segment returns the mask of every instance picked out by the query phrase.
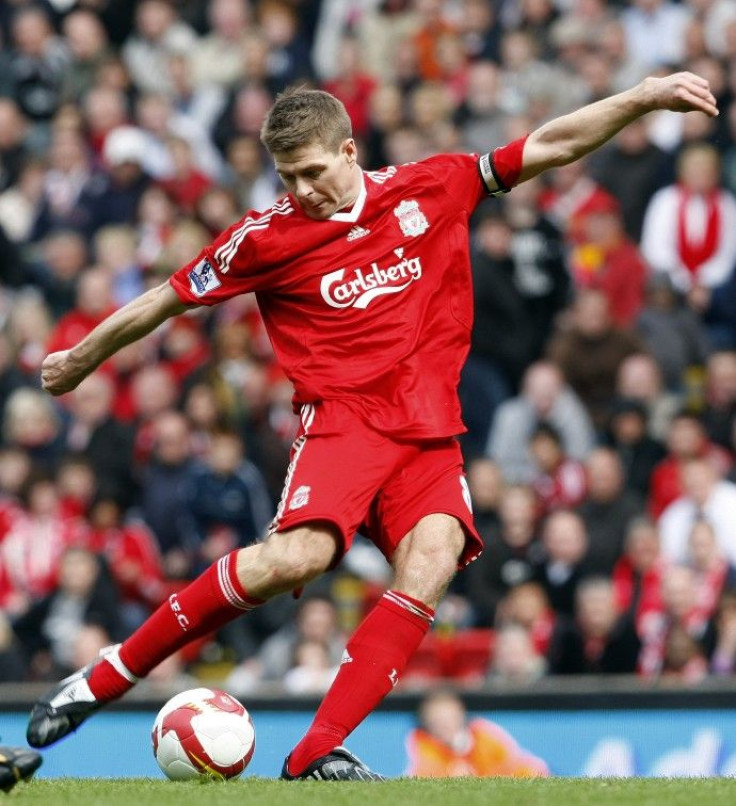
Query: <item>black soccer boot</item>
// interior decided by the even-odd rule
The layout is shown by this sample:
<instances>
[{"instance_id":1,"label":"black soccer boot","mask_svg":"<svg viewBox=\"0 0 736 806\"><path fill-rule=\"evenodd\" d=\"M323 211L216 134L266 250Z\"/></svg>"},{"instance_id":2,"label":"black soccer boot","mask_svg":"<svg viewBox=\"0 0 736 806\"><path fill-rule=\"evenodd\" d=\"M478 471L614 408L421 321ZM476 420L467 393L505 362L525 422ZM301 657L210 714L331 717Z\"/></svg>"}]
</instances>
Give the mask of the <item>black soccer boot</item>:
<instances>
[{"instance_id":1,"label":"black soccer boot","mask_svg":"<svg viewBox=\"0 0 736 806\"><path fill-rule=\"evenodd\" d=\"M51 745L74 731L107 702L97 700L89 688L88 681L93 668L109 654L117 649L119 644L101 650L100 656L86 666L61 681L43 695L33 706L27 729L27 741L32 747L41 748Z\"/></svg>"},{"instance_id":2,"label":"black soccer boot","mask_svg":"<svg viewBox=\"0 0 736 806\"><path fill-rule=\"evenodd\" d=\"M285 760L280 777L284 780L357 781L386 781L385 777L372 771L361 761L344 747L336 747L329 753L312 762L303 772L297 775L290 774L288 770L289 756Z\"/></svg>"},{"instance_id":3,"label":"black soccer boot","mask_svg":"<svg viewBox=\"0 0 736 806\"><path fill-rule=\"evenodd\" d=\"M27 748L20 747L0 746L0 791L9 792L18 782L30 779L43 762L40 754Z\"/></svg>"}]
</instances>

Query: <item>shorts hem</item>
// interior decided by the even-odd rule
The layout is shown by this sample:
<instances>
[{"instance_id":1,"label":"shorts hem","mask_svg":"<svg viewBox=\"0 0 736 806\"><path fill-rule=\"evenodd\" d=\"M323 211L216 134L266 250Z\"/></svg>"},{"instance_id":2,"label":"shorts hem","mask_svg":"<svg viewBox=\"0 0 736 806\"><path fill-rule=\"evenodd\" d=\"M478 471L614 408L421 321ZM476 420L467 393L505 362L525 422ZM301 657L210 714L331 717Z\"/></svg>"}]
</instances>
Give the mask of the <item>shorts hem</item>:
<instances>
[{"instance_id":1,"label":"shorts hem","mask_svg":"<svg viewBox=\"0 0 736 806\"><path fill-rule=\"evenodd\" d=\"M338 549L334 560L326 570L333 570L341 561L349 549L353 539L348 539L347 533L343 525L332 515L317 515L304 513L304 515L281 519L272 533L277 534L309 524L327 523L335 527L338 533Z\"/></svg>"}]
</instances>

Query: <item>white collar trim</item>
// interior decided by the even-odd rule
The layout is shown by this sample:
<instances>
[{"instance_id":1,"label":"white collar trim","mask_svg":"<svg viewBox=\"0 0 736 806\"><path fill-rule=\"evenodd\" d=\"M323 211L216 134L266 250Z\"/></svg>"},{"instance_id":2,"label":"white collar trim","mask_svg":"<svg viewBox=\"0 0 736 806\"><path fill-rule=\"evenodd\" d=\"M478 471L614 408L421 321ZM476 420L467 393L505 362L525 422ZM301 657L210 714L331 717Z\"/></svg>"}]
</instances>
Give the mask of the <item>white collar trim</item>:
<instances>
[{"instance_id":1,"label":"white collar trim","mask_svg":"<svg viewBox=\"0 0 736 806\"><path fill-rule=\"evenodd\" d=\"M364 174L361 168L360 173L361 187L357 198L350 211L346 212L338 211L327 220L341 222L356 223L363 209L367 197L367 193Z\"/></svg>"}]
</instances>

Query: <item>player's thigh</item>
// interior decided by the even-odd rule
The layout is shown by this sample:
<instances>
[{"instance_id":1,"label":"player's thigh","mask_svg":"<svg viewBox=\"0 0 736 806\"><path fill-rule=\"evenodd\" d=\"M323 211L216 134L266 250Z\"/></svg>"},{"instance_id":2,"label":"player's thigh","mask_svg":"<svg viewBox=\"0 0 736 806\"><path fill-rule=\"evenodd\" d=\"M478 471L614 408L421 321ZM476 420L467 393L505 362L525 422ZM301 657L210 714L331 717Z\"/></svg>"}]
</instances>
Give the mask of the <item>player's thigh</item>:
<instances>
[{"instance_id":1,"label":"player's thigh","mask_svg":"<svg viewBox=\"0 0 736 806\"><path fill-rule=\"evenodd\" d=\"M373 539L393 565L399 581L406 582L411 565L418 570L410 572L415 578L423 568L430 577L435 572L449 581L454 570L467 564L481 554L483 543L474 526L470 497L464 473L462 456L457 441L452 439L425 444L407 464L385 486L371 512L371 522ZM445 568L450 562L450 572Z\"/></svg>"},{"instance_id":2,"label":"player's thigh","mask_svg":"<svg viewBox=\"0 0 736 806\"><path fill-rule=\"evenodd\" d=\"M340 551L341 539L338 530L330 523L313 522L305 524L283 532L271 534L265 541L240 551L238 555L237 566L238 579L251 596L265 599L307 583L325 572L334 562Z\"/></svg>"},{"instance_id":3,"label":"player's thigh","mask_svg":"<svg viewBox=\"0 0 736 806\"><path fill-rule=\"evenodd\" d=\"M456 517L442 513L434 513L423 517L401 540L391 559L395 574L393 587L433 607L438 604L455 573L466 542L466 535L463 526Z\"/></svg>"},{"instance_id":4,"label":"player's thigh","mask_svg":"<svg viewBox=\"0 0 736 806\"><path fill-rule=\"evenodd\" d=\"M302 428L295 442L283 492L270 532L274 541L281 535L304 525L318 523L330 525L339 538L337 561L349 549L357 529L366 520L371 504L383 486L405 459L406 449L370 428L344 406L336 402L327 402L313 407L314 413L302 421Z\"/></svg>"}]
</instances>

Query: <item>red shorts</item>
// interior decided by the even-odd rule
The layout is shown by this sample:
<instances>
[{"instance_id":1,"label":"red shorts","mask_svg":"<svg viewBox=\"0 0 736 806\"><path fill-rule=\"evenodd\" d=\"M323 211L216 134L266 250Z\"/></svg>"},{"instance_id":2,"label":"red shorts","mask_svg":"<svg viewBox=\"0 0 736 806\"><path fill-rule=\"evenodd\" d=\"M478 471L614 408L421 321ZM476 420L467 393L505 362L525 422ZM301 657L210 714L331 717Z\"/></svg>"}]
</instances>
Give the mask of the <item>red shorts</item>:
<instances>
[{"instance_id":1,"label":"red shorts","mask_svg":"<svg viewBox=\"0 0 736 806\"><path fill-rule=\"evenodd\" d=\"M283 493L271 531L280 532L308 522L327 521L339 529L343 544L339 559L350 547L357 530L368 536L389 561L399 543L423 516L438 513L448 514L459 520L466 534L466 542L458 567L464 567L481 553L484 545L474 526L469 492L458 442L453 438L430 441L399 442L372 429L345 405L336 401L302 406L300 429L293 446Z\"/></svg>"}]
</instances>

